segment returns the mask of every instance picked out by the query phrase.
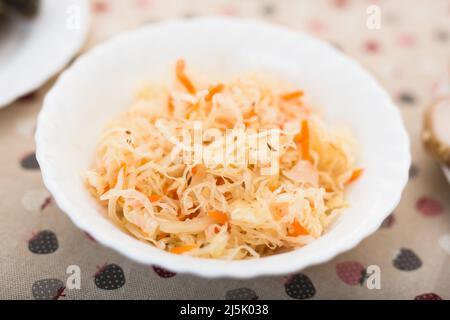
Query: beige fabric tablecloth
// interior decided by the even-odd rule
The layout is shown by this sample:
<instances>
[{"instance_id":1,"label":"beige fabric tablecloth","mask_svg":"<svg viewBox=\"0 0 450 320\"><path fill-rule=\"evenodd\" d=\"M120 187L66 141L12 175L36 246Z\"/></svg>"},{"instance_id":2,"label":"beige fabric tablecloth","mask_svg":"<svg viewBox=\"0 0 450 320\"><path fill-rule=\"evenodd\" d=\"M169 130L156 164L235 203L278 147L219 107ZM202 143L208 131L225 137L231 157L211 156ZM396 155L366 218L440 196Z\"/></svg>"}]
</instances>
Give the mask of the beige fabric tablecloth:
<instances>
[{"instance_id":1,"label":"beige fabric tablecloth","mask_svg":"<svg viewBox=\"0 0 450 320\"><path fill-rule=\"evenodd\" d=\"M370 1L364 0L278 1L272 0L220 1L92 0L93 17L92 28L84 51L121 31L171 18L187 18L198 15L221 14L262 19L311 33L333 44L358 61L376 77L393 97L401 111L412 141L413 164L410 179L400 204L381 229L353 249L324 264L309 268L289 277L268 277L245 280L208 280L192 276L172 274L150 266L139 265L100 245L74 226L55 204L43 185L34 156L34 133L35 121L45 94L52 82L0 111L0 298L38 299L43 298L76 299L137 299L230 299L238 297L268 299L323 298L387 299L450 298L450 188L439 167L423 149L420 136L424 108L430 102L434 89L450 63L450 0L388 0ZM370 290L360 278L369 264L381 267L381 290ZM367 6L377 4L381 10L381 30L369 30L366 26ZM72 264L81 268L81 289L64 289L68 276L66 270ZM119 278L105 291L105 276L114 274Z\"/></svg>"}]
</instances>

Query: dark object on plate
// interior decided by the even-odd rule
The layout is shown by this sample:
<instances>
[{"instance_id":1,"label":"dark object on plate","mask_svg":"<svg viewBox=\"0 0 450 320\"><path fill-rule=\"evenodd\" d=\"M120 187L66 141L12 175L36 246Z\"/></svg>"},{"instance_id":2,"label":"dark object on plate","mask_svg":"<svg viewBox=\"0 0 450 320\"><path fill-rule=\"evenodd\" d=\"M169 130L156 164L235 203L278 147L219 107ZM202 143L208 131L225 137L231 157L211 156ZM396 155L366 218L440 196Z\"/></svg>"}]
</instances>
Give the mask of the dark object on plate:
<instances>
[{"instance_id":1,"label":"dark object on plate","mask_svg":"<svg viewBox=\"0 0 450 320\"><path fill-rule=\"evenodd\" d=\"M28 18L34 17L37 13L39 9L40 0L0 0L0 17L9 15L12 13L17 13Z\"/></svg>"}]
</instances>

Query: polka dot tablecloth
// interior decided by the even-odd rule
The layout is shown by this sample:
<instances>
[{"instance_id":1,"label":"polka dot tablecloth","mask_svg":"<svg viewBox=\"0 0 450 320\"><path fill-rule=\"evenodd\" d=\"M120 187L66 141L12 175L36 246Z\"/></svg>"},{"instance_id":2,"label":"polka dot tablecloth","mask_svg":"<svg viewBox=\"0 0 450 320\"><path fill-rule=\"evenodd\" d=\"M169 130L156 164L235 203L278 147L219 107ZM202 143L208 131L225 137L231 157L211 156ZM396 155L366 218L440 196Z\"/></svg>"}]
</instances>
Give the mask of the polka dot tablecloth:
<instances>
[{"instance_id":1,"label":"polka dot tablecloth","mask_svg":"<svg viewBox=\"0 0 450 320\"><path fill-rule=\"evenodd\" d=\"M330 43L358 61L376 77L392 96L401 111L411 138L413 164L410 171L410 179L399 205L378 231L351 250L322 265L312 267L291 275L243 280L222 279L212 280L174 273L155 266L142 266L97 243L87 234L75 227L56 205L43 184L34 153L34 133L36 117L40 109L43 97L55 80L0 111L0 298L37 299L322 299L450 299L450 188L439 167L423 149L420 139L423 112L450 63L450 1L446 0L371 0L276 1L272 0L221 1L93 0L92 4L93 18L91 31L84 51L122 31L168 19L217 14L261 19L310 33ZM370 30L367 26L367 7L377 5L381 11L381 29ZM370 289L367 284L368 266L380 267L381 289ZM81 277L80 290L67 285L72 268L78 265Z\"/></svg>"}]
</instances>

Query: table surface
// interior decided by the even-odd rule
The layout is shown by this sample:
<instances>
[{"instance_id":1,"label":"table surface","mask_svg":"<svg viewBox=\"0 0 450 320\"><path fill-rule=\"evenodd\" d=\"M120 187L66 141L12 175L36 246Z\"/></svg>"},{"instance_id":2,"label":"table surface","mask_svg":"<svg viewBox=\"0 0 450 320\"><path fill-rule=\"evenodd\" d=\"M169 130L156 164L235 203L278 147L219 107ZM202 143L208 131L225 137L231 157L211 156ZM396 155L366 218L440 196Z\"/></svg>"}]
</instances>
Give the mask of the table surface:
<instances>
[{"instance_id":1,"label":"table surface","mask_svg":"<svg viewBox=\"0 0 450 320\"><path fill-rule=\"evenodd\" d=\"M83 52L121 31L168 19L217 14L261 19L310 33L332 44L359 62L377 78L397 103L411 138L413 164L410 171L410 179L399 205L380 229L353 249L324 264L306 269L294 275L240 280L225 279L209 280L187 275L175 274L150 266L142 266L97 243L81 230L77 229L56 205L44 187L34 155L34 133L36 117L40 109L43 97L54 81L0 111L0 271L0 298L32 299L56 297L62 299L231 299L237 297L268 299L293 299L303 297L318 299L379 299L450 298L450 187L436 162L424 151L420 139L423 112L441 78L450 65L450 0L416 1L401 0L369 1L365 0L277 1L273 0L217 1L96 0L92 2L93 17L91 33ZM381 289L369 289L361 276L369 265L379 266L381 273ZM373 3L381 8L381 30L368 30L366 8ZM63 289L69 276L66 271L69 265L78 265L81 271L81 289ZM124 280L115 283L115 290L102 290L102 279L107 273ZM299 290L291 290L300 284Z\"/></svg>"}]
</instances>

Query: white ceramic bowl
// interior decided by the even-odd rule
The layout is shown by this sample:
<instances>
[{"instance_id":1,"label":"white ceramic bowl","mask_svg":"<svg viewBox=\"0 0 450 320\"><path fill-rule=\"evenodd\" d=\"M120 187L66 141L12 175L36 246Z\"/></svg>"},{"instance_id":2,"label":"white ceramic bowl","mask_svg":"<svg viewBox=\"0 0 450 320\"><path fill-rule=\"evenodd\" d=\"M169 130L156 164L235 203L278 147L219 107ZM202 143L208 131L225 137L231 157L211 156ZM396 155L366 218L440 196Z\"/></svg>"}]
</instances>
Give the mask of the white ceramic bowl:
<instances>
[{"instance_id":1,"label":"white ceramic bowl","mask_svg":"<svg viewBox=\"0 0 450 320\"><path fill-rule=\"evenodd\" d=\"M42 0L38 15L31 19L16 19L5 25L0 25L0 108L5 106L21 96L34 90L42 85L56 73L61 70L80 49L84 42L87 34L90 17L90 9L88 0Z\"/></svg>"},{"instance_id":2,"label":"white ceramic bowl","mask_svg":"<svg viewBox=\"0 0 450 320\"><path fill-rule=\"evenodd\" d=\"M357 64L328 45L306 35L260 22L222 18L205 18L192 20L168 22L143 28L120 36L99 46L78 59L74 65L63 74L47 96L39 118L36 136L37 156L45 184L51 192L60 208L65 211L77 226L88 232L101 243L138 262L159 265L170 270L207 277L230 277L241 278L289 273L329 260L338 254L355 246L379 227L383 220L399 202L402 190L407 182L410 163L409 141L399 112L386 93L371 76ZM264 258L242 261L209 260L171 254L139 241L116 228L103 214L104 210L86 190L80 175L92 164L96 143L106 122L120 112L128 108L138 83L143 79L165 78L171 73L174 61L183 56L191 66L203 72L228 75L253 70L271 73L296 84L305 91L311 101L321 108L329 122L347 125L352 129L361 147L361 165L367 168L363 176L348 188L347 196L351 206L345 210L331 230L311 244L295 251Z\"/></svg>"}]
</instances>

